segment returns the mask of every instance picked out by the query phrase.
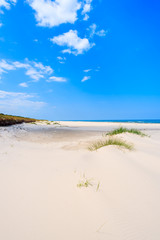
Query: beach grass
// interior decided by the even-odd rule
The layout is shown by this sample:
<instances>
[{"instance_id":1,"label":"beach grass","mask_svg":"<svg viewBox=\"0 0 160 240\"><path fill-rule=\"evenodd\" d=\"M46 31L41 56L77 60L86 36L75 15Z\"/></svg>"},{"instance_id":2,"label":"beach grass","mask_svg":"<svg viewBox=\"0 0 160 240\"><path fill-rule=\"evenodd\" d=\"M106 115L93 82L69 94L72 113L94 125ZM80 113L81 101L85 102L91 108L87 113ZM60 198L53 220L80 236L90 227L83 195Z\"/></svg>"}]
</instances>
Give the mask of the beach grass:
<instances>
[{"instance_id":1,"label":"beach grass","mask_svg":"<svg viewBox=\"0 0 160 240\"><path fill-rule=\"evenodd\" d=\"M94 186L93 185L91 181L91 179L86 179L84 176L84 179L80 181L77 185L78 189L79 188L85 187L86 188L90 186Z\"/></svg>"},{"instance_id":2,"label":"beach grass","mask_svg":"<svg viewBox=\"0 0 160 240\"><path fill-rule=\"evenodd\" d=\"M146 136L148 136L139 130L135 129L130 129L122 127L121 127L119 128L118 128L114 130L107 133L106 135L111 136L120 134L125 133L130 133L138 135L142 137Z\"/></svg>"},{"instance_id":3,"label":"beach grass","mask_svg":"<svg viewBox=\"0 0 160 240\"><path fill-rule=\"evenodd\" d=\"M97 186L96 191L98 191L100 187L100 182L98 182Z\"/></svg>"},{"instance_id":4,"label":"beach grass","mask_svg":"<svg viewBox=\"0 0 160 240\"><path fill-rule=\"evenodd\" d=\"M60 123L55 121L41 120L37 120L37 123L47 125L59 125L60 127Z\"/></svg>"},{"instance_id":5,"label":"beach grass","mask_svg":"<svg viewBox=\"0 0 160 240\"><path fill-rule=\"evenodd\" d=\"M133 145L121 139L115 138L108 138L110 139L99 140L96 142L94 142L91 146L90 145L88 149L91 151L95 151L101 148L106 146L113 145L124 148L129 150L133 150Z\"/></svg>"}]
</instances>

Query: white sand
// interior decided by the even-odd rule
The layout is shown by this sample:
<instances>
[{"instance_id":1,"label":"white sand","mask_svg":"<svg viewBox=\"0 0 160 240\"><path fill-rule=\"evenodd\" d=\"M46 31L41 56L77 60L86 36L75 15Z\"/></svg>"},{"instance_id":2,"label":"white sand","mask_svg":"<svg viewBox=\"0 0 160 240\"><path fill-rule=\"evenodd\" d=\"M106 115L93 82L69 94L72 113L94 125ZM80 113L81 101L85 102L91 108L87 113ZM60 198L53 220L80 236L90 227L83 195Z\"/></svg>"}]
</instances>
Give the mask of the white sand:
<instances>
[{"instance_id":1,"label":"white sand","mask_svg":"<svg viewBox=\"0 0 160 240\"><path fill-rule=\"evenodd\" d=\"M61 124L68 127L44 126L39 126L28 124L10 127L0 128L0 240L118 240L160 240L160 124L142 124L128 123L124 124L116 123L97 123L63 122ZM133 143L135 147L135 151L121 150L113 146L105 147L95 152L88 151L87 147L92 140L101 138L103 133L120 125L144 130L150 137L142 137L130 134L124 134L117 136ZM93 185L86 188L78 188L77 185L83 178L84 173L87 179L91 179ZM96 191L98 182L100 182L100 189Z\"/></svg>"}]
</instances>

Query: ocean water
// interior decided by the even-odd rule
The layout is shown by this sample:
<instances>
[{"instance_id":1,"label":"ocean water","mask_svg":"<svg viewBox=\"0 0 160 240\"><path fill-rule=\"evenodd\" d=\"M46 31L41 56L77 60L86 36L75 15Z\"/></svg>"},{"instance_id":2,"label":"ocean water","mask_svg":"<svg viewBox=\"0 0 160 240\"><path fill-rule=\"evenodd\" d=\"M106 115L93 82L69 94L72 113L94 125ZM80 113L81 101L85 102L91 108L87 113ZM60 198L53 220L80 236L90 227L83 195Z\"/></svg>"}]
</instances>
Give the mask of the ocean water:
<instances>
[{"instance_id":1,"label":"ocean water","mask_svg":"<svg viewBox=\"0 0 160 240\"><path fill-rule=\"evenodd\" d=\"M80 122L78 121L85 122L120 122L124 123L122 122L127 123L125 122L130 123L158 123L156 124L160 123L160 119L148 119L142 120L144 119L141 119L137 120L61 120L64 121L69 121Z\"/></svg>"}]
</instances>

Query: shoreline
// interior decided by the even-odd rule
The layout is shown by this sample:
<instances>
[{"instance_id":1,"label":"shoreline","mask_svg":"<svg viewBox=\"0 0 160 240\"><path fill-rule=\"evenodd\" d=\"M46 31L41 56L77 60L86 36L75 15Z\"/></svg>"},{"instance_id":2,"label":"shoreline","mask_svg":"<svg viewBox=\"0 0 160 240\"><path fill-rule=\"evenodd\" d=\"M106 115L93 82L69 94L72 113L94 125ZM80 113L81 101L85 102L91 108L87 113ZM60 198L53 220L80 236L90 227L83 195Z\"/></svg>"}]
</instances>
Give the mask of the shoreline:
<instances>
[{"instance_id":1,"label":"shoreline","mask_svg":"<svg viewBox=\"0 0 160 240\"><path fill-rule=\"evenodd\" d=\"M145 120L141 119L143 120L56 120L54 121L61 122L87 122L91 123L93 122L102 123L106 122L104 123L141 123L139 124L143 123L150 124L154 123L156 124L160 124L160 119L147 119Z\"/></svg>"}]
</instances>

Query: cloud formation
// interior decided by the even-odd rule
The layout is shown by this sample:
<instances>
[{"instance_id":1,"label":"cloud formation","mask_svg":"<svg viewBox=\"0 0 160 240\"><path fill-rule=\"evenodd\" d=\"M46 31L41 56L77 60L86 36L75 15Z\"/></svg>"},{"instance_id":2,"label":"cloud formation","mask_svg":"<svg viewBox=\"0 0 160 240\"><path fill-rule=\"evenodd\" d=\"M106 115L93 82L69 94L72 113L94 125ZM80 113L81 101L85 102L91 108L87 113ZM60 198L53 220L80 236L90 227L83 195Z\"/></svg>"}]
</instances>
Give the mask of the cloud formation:
<instances>
[{"instance_id":1,"label":"cloud formation","mask_svg":"<svg viewBox=\"0 0 160 240\"><path fill-rule=\"evenodd\" d=\"M33 112L39 109L40 109L46 105L46 104L47 103L34 100L37 96L30 94L18 92L9 92L0 90L0 109L4 112L16 113L16 111L19 115L21 113L25 115L26 113L26 111L28 111L32 110Z\"/></svg>"},{"instance_id":2,"label":"cloud formation","mask_svg":"<svg viewBox=\"0 0 160 240\"><path fill-rule=\"evenodd\" d=\"M45 66L41 63L40 62L30 61L27 59L24 60L24 62L14 61L7 61L3 59L1 60L0 61L0 76L4 73L8 73L8 71L20 69L24 69L25 70L25 74L31 78L33 82L34 80L35 82L39 81L41 78L45 78L49 75L53 73L53 69L49 66Z\"/></svg>"},{"instance_id":3,"label":"cloud formation","mask_svg":"<svg viewBox=\"0 0 160 240\"><path fill-rule=\"evenodd\" d=\"M21 83L18 85L25 88L28 87L28 84L25 82Z\"/></svg>"},{"instance_id":4,"label":"cloud formation","mask_svg":"<svg viewBox=\"0 0 160 240\"><path fill-rule=\"evenodd\" d=\"M83 6L82 15L84 15L84 16L83 20L87 21L89 18L88 12L89 13L91 11L92 7L91 6L92 0L86 0L83 2Z\"/></svg>"},{"instance_id":5,"label":"cloud formation","mask_svg":"<svg viewBox=\"0 0 160 240\"><path fill-rule=\"evenodd\" d=\"M66 60L66 57L64 57L58 56L57 58L59 62L59 63L64 64Z\"/></svg>"},{"instance_id":6,"label":"cloud formation","mask_svg":"<svg viewBox=\"0 0 160 240\"><path fill-rule=\"evenodd\" d=\"M11 6L11 5L15 5L17 1L18 0L0 0L0 14L4 14L3 9L10 10ZM4 26L2 25L4 24L0 22L0 27Z\"/></svg>"},{"instance_id":7,"label":"cloud formation","mask_svg":"<svg viewBox=\"0 0 160 240\"><path fill-rule=\"evenodd\" d=\"M50 27L58 26L59 25L65 23L69 23L73 24L77 19L77 12L82 6L82 5L81 1L77 0L54 0L56 1L48 0L26 0L35 12L35 17L37 22L39 26Z\"/></svg>"},{"instance_id":8,"label":"cloud formation","mask_svg":"<svg viewBox=\"0 0 160 240\"><path fill-rule=\"evenodd\" d=\"M95 35L102 37L106 36L107 32L107 31L103 29L101 30L97 30L97 26L94 22L92 25L91 24L87 30L90 32L90 36L91 38Z\"/></svg>"},{"instance_id":9,"label":"cloud formation","mask_svg":"<svg viewBox=\"0 0 160 240\"><path fill-rule=\"evenodd\" d=\"M83 82L84 82L90 79L92 77L88 76L84 76L82 80L80 81Z\"/></svg>"},{"instance_id":10,"label":"cloud formation","mask_svg":"<svg viewBox=\"0 0 160 240\"><path fill-rule=\"evenodd\" d=\"M62 52L65 53L71 53L75 55L82 54L86 51L87 51L96 44L92 43L91 44L87 38L80 38L78 35L78 34L77 30L70 30L70 31L58 36L54 37L51 39L50 39L53 43L58 45L61 46L67 46L68 48L63 50Z\"/></svg>"},{"instance_id":11,"label":"cloud formation","mask_svg":"<svg viewBox=\"0 0 160 240\"><path fill-rule=\"evenodd\" d=\"M62 77L59 77L54 76L50 77L47 81L48 82L67 82L67 79Z\"/></svg>"},{"instance_id":12,"label":"cloud formation","mask_svg":"<svg viewBox=\"0 0 160 240\"><path fill-rule=\"evenodd\" d=\"M15 5L17 1L18 0L0 0L0 9L3 8L7 9L8 11L11 7L11 5ZM3 13L2 9L0 13Z\"/></svg>"},{"instance_id":13,"label":"cloud formation","mask_svg":"<svg viewBox=\"0 0 160 240\"><path fill-rule=\"evenodd\" d=\"M84 69L86 70L82 70L87 73L88 72L92 71L92 69Z\"/></svg>"}]
</instances>

